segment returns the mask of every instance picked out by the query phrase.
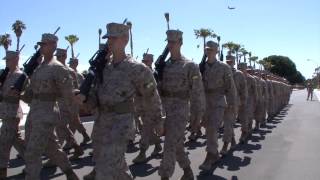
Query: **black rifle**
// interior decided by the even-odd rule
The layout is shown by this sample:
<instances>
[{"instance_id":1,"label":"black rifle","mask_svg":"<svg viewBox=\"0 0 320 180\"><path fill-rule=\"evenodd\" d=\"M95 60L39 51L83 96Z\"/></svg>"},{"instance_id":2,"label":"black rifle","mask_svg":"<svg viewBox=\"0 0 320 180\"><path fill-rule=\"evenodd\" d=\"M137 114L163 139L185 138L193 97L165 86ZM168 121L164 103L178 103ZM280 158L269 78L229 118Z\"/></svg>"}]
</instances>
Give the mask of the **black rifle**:
<instances>
[{"instance_id":1,"label":"black rifle","mask_svg":"<svg viewBox=\"0 0 320 180\"><path fill-rule=\"evenodd\" d=\"M88 95L93 84L95 80L99 80L100 83L104 82L103 81L103 71L107 62L106 57L107 53L108 55L107 45L101 45L101 47L99 49L93 56L89 61L90 66L88 70L88 74L87 74L85 79L83 83L81 84L80 89L80 94L87 96L89 96Z\"/></svg>"},{"instance_id":2,"label":"black rifle","mask_svg":"<svg viewBox=\"0 0 320 180\"><path fill-rule=\"evenodd\" d=\"M169 51L168 47L166 47L155 63L155 71L154 76L157 82L161 81L163 77L163 71L165 67L166 62L165 61L168 55Z\"/></svg>"},{"instance_id":3,"label":"black rifle","mask_svg":"<svg viewBox=\"0 0 320 180\"><path fill-rule=\"evenodd\" d=\"M202 77L203 77L205 71L205 67L207 56L205 53L204 54L201 61L199 65L199 69L201 73Z\"/></svg>"},{"instance_id":4,"label":"black rifle","mask_svg":"<svg viewBox=\"0 0 320 180\"><path fill-rule=\"evenodd\" d=\"M21 92L23 88L26 78L31 76L36 68L38 67L39 63L39 61L38 60L41 55L40 50L37 50L36 53L23 64L24 70L23 69L24 73L21 75L20 75L16 82L14 84L13 89L19 91L17 92Z\"/></svg>"},{"instance_id":5,"label":"black rifle","mask_svg":"<svg viewBox=\"0 0 320 180\"><path fill-rule=\"evenodd\" d=\"M4 83L9 72L9 68L7 66L3 71L0 76L0 87L3 86Z\"/></svg>"}]
</instances>

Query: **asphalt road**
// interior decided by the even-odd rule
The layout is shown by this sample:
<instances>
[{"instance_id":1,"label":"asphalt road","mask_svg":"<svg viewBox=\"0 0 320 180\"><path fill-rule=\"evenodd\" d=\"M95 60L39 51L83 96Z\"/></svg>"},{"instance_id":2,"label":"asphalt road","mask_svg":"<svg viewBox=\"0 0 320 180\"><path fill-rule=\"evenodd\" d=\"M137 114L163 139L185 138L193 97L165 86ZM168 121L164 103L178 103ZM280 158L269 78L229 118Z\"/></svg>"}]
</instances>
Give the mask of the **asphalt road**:
<instances>
[{"instance_id":1,"label":"asphalt road","mask_svg":"<svg viewBox=\"0 0 320 180\"><path fill-rule=\"evenodd\" d=\"M185 145L192 163L192 168L198 180L283 180L316 180L320 179L320 168L319 164L320 160L320 143L319 139L320 135L320 104L318 100L310 101L306 101L306 90L293 92L290 103L285 109L264 128L254 133L247 145L238 145L235 151L230 153L217 164L210 174L203 174L199 171L198 167L205 158L205 139L200 139L195 143L191 143L186 141ZM134 147L129 148L126 157L128 163L131 171L137 180L156 180L160 179L157 172L161 157L156 157L149 160L146 164L140 165L132 165L132 160L138 153L137 142ZM91 158L87 155L91 150L88 145L82 160L72 162L74 168L76 172L81 178L92 170ZM16 151L12 150L9 170L8 174L11 179L23 179L23 176L19 174L24 167L23 161L16 158ZM59 169L53 168L43 170L41 175L43 179L49 179L62 180L66 178ZM171 179L176 180L182 175L182 171L176 163L175 173ZM92 122L89 122L85 125L90 134L92 129ZM238 125L236 128L236 137L239 138L240 134L240 129ZM154 147L151 147L147 153L150 154ZM222 144L220 137L219 142L220 148ZM81 140L77 134L79 143Z\"/></svg>"}]
</instances>

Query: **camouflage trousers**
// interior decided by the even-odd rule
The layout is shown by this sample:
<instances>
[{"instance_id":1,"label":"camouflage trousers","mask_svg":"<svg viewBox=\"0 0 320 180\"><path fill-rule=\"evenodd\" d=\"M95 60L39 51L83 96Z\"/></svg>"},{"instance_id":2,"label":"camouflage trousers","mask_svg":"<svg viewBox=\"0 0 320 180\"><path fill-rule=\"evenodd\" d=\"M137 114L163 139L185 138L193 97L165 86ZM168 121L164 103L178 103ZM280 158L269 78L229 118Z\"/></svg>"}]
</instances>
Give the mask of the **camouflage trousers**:
<instances>
[{"instance_id":1,"label":"camouflage trousers","mask_svg":"<svg viewBox=\"0 0 320 180\"><path fill-rule=\"evenodd\" d=\"M254 113L254 118L256 121L257 122L262 123L264 121L265 117L265 106L264 102L261 102L261 101L257 103L256 109Z\"/></svg>"},{"instance_id":2,"label":"camouflage trousers","mask_svg":"<svg viewBox=\"0 0 320 180\"><path fill-rule=\"evenodd\" d=\"M246 108L248 124L248 130L250 131L252 130L252 126L254 117L254 113L255 113L256 106L253 100L248 100L247 106Z\"/></svg>"},{"instance_id":3,"label":"camouflage trousers","mask_svg":"<svg viewBox=\"0 0 320 180\"><path fill-rule=\"evenodd\" d=\"M206 111L205 116L205 125L207 141L207 146L206 151L211 153L213 154L217 154L218 152L218 130L222 121L224 114L225 108L223 107L211 107L209 106Z\"/></svg>"},{"instance_id":4,"label":"camouflage trousers","mask_svg":"<svg viewBox=\"0 0 320 180\"><path fill-rule=\"evenodd\" d=\"M247 107L246 105L241 105L240 107L239 105L238 114L238 118L241 125L241 131L244 132L248 132L249 130L249 124L248 120Z\"/></svg>"},{"instance_id":5,"label":"camouflage trousers","mask_svg":"<svg viewBox=\"0 0 320 180\"><path fill-rule=\"evenodd\" d=\"M199 115L195 113L191 113L190 118L190 124L191 130L189 130L193 133L197 133L201 128L201 121L200 123L201 117L199 117Z\"/></svg>"},{"instance_id":6,"label":"camouflage trousers","mask_svg":"<svg viewBox=\"0 0 320 180\"><path fill-rule=\"evenodd\" d=\"M86 130L81 121L79 115L76 116L72 118L71 119L70 124L69 122L69 127L72 132L75 133L76 129L81 135L82 133L82 135L86 133Z\"/></svg>"},{"instance_id":7,"label":"camouflage trousers","mask_svg":"<svg viewBox=\"0 0 320 180\"><path fill-rule=\"evenodd\" d=\"M272 98L269 99L269 104L267 108L268 117L270 117L274 116L275 112L274 107L274 102Z\"/></svg>"},{"instance_id":8,"label":"camouflage trousers","mask_svg":"<svg viewBox=\"0 0 320 180\"><path fill-rule=\"evenodd\" d=\"M56 128L55 127L56 134L61 145L66 141L67 144L71 144L72 145L77 144L77 143L72 132L69 128L68 126L68 122L71 122L71 117L68 112L61 110L60 113L60 119L58 120Z\"/></svg>"},{"instance_id":9,"label":"camouflage trousers","mask_svg":"<svg viewBox=\"0 0 320 180\"><path fill-rule=\"evenodd\" d=\"M66 154L62 151L59 143L58 143L54 134L55 123L48 122L42 121L37 120L28 118L26 124L26 150L25 154L26 172L25 180L40 180L40 174L42 166L42 161L41 157L44 152L52 162L62 169L62 171L65 172L71 169L71 165L68 159ZM29 112L29 117L31 114Z\"/></svg>"},{"instance_id":10,"label":"camouflage trousers","mask_svg":"<svg viewBox=\"0 0 320 180\"><path fill-rule=\"evenodd\" d=\"M94 156L96 175L96 180L132 180L131 174L126 163L125 158L125 153L127 148L127 144L131 134L134 129L133 124L134 118L132 113L123 114L107 113L100 116L95 122L92 136L94 152Z\"/></svg>"},{"instance_id":11,"label":"camouflage trousers","mask_svg":"<svg viewBox=\"0 0 320 180\"><path fill-rule=\"evenodd\" d=\"M24 141L20 136L20 134L18 130L19 126L20 119L18 118L11 118L7 119L3 119L2 121L2 125L0 131L0 169L4 168L8 168L7 167L10 157L10 151L12 146L16 149L21 156L24 156Z\"/></svg>"},{"instance_id":12,"label":"camouflage trousers","mask_svg":"<svg viewBox=\"0 0 320 180\"><path fill-rule=\"evenodd\" d=\"M190 161L186 152L184 148L184 139L185 135L184 134L189 117L189 106L187 101L177 100L178 99L172 100L164 100L163 104L166 111L166 119L164 125L165 132L165 136L163 156L158 172L161 177L171 177L174 172L176 161L177 161L180 167L183 168L190 166Z\"/></svg>"},{"instance_id":13,"label":"camouflage trousers","mask_svg":"<svg viewBox=\"0 0 320 180\"><path fill-rule=\"evenodd\" d=\"M234 137L234 127L236 117L237 107L229 108L228 106L225 110L224 115L224 127L223 142L229 143L231 142L233 137Z\"/></svg>"},{"instance_id":14,"label":"camouflage trousers","mask_svg":"<svg viewBox=\"0 0 320 180\"><path fill-rule=\"evenodd\" d=\"M142 115L141 119L143 123L142 125L142 129L140 143L140 148L146 150L148 149L150 145L155 144L157 144L161 142L161 141L160 137L156 135L155 130L155 126L151 119L150 118L152 117L148 117L144 115Z\"/></svg>"}]
</instances>

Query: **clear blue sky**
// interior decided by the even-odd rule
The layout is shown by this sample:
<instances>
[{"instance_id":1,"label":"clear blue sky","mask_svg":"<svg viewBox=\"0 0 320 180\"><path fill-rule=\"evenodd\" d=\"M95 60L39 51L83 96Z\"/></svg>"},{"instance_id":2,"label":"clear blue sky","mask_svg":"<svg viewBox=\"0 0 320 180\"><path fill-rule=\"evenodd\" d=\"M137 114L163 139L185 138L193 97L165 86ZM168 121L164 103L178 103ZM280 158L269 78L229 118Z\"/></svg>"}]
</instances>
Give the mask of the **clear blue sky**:
<instances>
[{"instance_id":1,"label":"clear blue sky","mask_svg":"<svg viewBox=\"0 0 320 180\"><path fill-rule=\"evenodd\" d=\"M199 63L202 55L202 50L196 46L203 41L194 37L193 30L201 28L210 28L222 37L222 42L231 41L243 44L245 48L261 58L271 55L284 55L290 57L296 64L299 71L308 78L312 76L316 64L320 65L320 0L314 0L199 0L195 1L181 0L119 0L115 1L99 0L86 1L66 0L47 1L39 0L11 0L2 2L2 7L0 13L0 34L8 32L13 36L13 45L10 49L16 49L15 35L11 30L11 25L15 20L20 19L26 24L27 28L22 35L21 44L27 44L22 54L24 59L34 53L33 45L41 38L41 34L45 32L52 32L60 25L61 29L58 34L60 38L59 47L66 48L68 44L64 39L65 35L76 34L81 39L75 46L75 52L80 54L80 69L87 69L87 61L98 48L98 28L102 28L104 33L106 24L110 22L122 22L126 17L133 23L134 57L139 56L139 60L146 48L157 57L162 51L165 45L165 38L166 24L163 13L169 11L171 18L171 29L181 29L184 33L183 55ZM235 6L236 10L228 10L228 5ZM4 51L1 47L0 56L4 57ZM3 61L1 61L0 66L3 67Z\"/></svg>"}]
</instances>

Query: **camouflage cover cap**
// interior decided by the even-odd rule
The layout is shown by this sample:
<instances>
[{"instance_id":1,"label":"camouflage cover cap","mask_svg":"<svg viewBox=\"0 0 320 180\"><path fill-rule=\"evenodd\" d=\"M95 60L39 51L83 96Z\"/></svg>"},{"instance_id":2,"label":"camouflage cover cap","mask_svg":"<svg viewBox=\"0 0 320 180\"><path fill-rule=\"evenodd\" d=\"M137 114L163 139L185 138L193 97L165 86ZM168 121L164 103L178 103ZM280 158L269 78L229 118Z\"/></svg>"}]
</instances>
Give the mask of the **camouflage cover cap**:
<instances>
[{"instance_id":1,"label":"camouflage cover cap","mask_svg":"<svg viewBox=\"0 0 320 180\"><path fill-rule=\"evenodd\" d=\"M182 38L183 32L179 30L169 30L165 33L167 34L167 39L165 40L169 41L173 41L176 42L180 40L182 40Z\"/></svg>"},{"instance_id":2,"label":"camouflage cover cap","mask_svg":"<svg viewBox=\"0 0 320 180\"><path fill-rule=\"evenodd\" d=\"M57 47L55 55L57 56L66 55L67 54L67 50L66 49L58 48Z\"/></svg>"},{"instance_id":3,"label":"camouflage cover cap","mask_svg":"<svg viewBox=\"0 0 320 180\"><path fill-rule=\"evenodd\" d=\"M115 23L110 23L106 25L107 33L101 38L105 39L109 37L120 37L125 35L129 35L129 26L123 24Z\"/></svg>"},{"instance_id":4,"label":"camouflage cover cap","mask_svg":"<svg viewBox=\"0 0 320 180\"><path fill-rule=\"evenodd\" d=\"M217 43L213 41L209 41L206 43L206 47L204 48L211 49L217 49L219 47L218 43Z\"/></svg>"},{"instance_id":5,"label":"camouflage cover cap","mask_svg":"<svg viewBox=\"0 0 320 180\"><path fill-rule=\"evenodd\" d=\"M246 70L247 68L247 63L242 63L244 62L238 64L238 69L242 70Z\"/></svg>"},{"instance_id":6,"label":"camouflage cover cap","mask_svg":"<svg viewBox=\"0 0 320 180\"><path fill-rule=\"evenodd\" d=\"M148 59L154 60L153 59L153 54L149 54L145 53L143 55L143 60Z\"/></svg>"},{"instance_id":7,"label":"camouflage cover cap","mask_svg":"<svg viewBox=\"0 0 320 180\"><path fill-rule=\"evenodd\" d=\"M229 55L226 56L226 61L235 61L235 56Z\"/></svg>"},{"instance_id":8,"label":"camouflage cover cap","mask_svg":"<svg viewBox=\"0 0 320 180\"><path fill-rule=\"evenodd\" d=\"M52 42L56 42L58 41L58 37L53 34L48 33L44 33L43 35L42 33L42 38L40 42L37 42L38 46L39 45L46 43Z\"/></svg>"},{"instance_id":9,"label":"camouflage cover cap","mask_svg":"<svg viewBox=\"0 0 320 180\"><path fill-rule=\"evenodd\" d=\"M70 58L69 62L67 63L70 64L74 62L78 62L78 59L76 58Z\"/></svg>"},{"instance_id":10,"label":"camouflage cover cap","mask_svg":"<svg viewBox=\"0 0 320 180\"><path fill-rule=\"evenodd\" d=\"M19 52L15 51L6 51L6 56L2 59L4 60L8 59L9 60L14 58L19 57Z\"/></svg>"}]
</instances>

